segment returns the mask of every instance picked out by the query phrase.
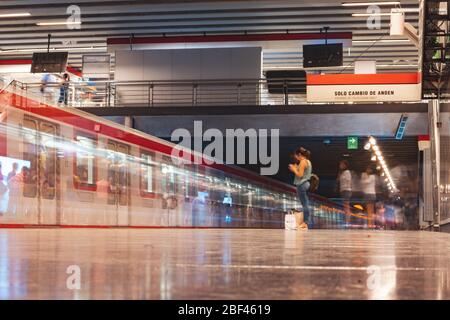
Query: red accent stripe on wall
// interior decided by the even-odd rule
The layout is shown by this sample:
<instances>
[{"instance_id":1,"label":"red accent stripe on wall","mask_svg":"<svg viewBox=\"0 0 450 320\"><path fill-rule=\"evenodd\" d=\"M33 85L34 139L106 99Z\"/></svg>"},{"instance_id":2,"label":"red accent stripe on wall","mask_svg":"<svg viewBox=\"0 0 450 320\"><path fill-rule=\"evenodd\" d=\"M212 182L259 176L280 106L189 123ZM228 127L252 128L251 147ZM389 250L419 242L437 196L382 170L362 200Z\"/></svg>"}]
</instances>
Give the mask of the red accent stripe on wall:
<instances>
[{"instance_id":1,"label":"red accent stripe on wall","mask_svg":"<svg viewBox=\"0 0 450 320\"><path fill-rule=\"evenodd\" d=\"M134 44L150 44L173 43L189 43L222 42L236 42L259 41L278 41L301 40L314 40L325 39L325 33L282 33L278 34L245 34L223 35L184 36L137 37L133 38L107 38L107 45ZM327 39L352 39L352 32L341 32L339 33L327 33Z\"/></svg>"},{"instance_id":2,"label":"red accent stripe on wall","mask_svg":"<svg viewBox=\"0 0 450 320\"><path fill-rule=\"evenodd\" d=\"M307 85L357 85L380 84L416 84L420 82L420 73L393 73L391 74L336 74L314 75L307 75Z\"/></svg>"},{"instance_id":3,"label":"red accent stripe on wall","mask_svg":"<svg viewBox=\"0 0 450 320\"><path fill-rule=\"evenodd\" d=\"M30 59L8 59L6 60L0 60L0 65L30 65L32 64L32 60ZM77 76L82 77L82 71L77 68L71 66L67 66L66 71L67 69L67 72L71 73Z\"/></svg>"},{"instance_id":4,"label":"red accent stripe on wall","mask_svg":"<svg viewBox=\"0 0 450 320\"><path fill-rule=\"evenodd\" d=\"M19 60L21 59L14 59L12 60L0 60L0 65L25 65L29 64L30 65L32 64L32 60L30 58L29 60L25 59Z\"/></svg>"}]
</instances>

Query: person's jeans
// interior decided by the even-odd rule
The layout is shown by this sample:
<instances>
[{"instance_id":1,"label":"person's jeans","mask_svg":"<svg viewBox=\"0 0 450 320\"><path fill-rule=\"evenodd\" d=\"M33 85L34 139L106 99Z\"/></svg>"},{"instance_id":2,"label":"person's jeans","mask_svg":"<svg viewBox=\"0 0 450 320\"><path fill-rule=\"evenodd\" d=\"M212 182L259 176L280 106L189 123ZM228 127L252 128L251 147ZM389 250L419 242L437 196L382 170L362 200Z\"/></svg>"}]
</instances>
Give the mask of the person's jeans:
<instances>
[{"instance_id":1,"label":"person's jeans","mask_svg":"<svg viewBox=\"0 0 450 320\"><path fill-rule=\"evenodd\" d=\"M309 225L311 223L310 218L309 200L308 195L308 191L310 187L310 183L311 182L307 181L299 185L297 185L297 193L300 201L302 205L304 217L304 221Z\"/></svg>"},{"instance_id":2,"label":"person's jeans","mask_svg":"<svg viewBox=\"0 0 450 320\"><path fill-rule=\"evenodd\" d=\"M59 96L58 103L64 103L64 105L67 105L68 103L68 89L64 87L63 87L61 88L60 89L60 94Z\"/></svg>"}]
</instances>

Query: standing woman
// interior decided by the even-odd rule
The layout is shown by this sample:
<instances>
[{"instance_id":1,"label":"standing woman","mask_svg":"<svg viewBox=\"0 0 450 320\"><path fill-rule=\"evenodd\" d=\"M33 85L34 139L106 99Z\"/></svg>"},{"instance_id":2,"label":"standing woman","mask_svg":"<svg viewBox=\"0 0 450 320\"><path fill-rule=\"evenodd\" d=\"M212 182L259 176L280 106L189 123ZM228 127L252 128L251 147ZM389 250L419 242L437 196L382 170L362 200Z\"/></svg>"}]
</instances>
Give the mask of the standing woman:
<instances>
[{"instance_id":1,"label":"standing woman","mask_svg":"<svg viewBox=\"0 0 450 320\"><path fill-rule=\"evenodd\" d=\"M300 147L295 151L294 156L298 163L289 165L289 170L295 174L294 185L296 185L297 191L298 196L303 208L304 216L304 221L302 228L306 229L311 222L310 219L310 211L309 204L308 191L310 187L310 180L312 172L312 165L309 159L310 157L310 152L304 148Z\"/></svg>"},{"instance_id":2,"label":"standing woman","mask_svg":"<svg viewBox=\"0 0 450 320\"><path fill-rule=\"evenodd\" d=\"M362 173L361 178L361 182L363 189L364 195L364 199L366 203L367 212L368 216L368 227L373 228L374 226L373 221L375 209L376 195L376 177L371 166L367 166L366 172Z\"/></svg>"},{"instance_id":3,"label":"standing woman","mask_svg":"<svg viewBox=\"0 0 450 320\"><path fill-rule=\"evenodd\" d=\"M341 160L339 164L338 179L339 186L340 196L343 200L343 203L346 216L346 223L350 222L351 214L350 205L350 201L352 194L352 177L350 169L350 163L346 160Z\"/></svg>"}]
</instances>

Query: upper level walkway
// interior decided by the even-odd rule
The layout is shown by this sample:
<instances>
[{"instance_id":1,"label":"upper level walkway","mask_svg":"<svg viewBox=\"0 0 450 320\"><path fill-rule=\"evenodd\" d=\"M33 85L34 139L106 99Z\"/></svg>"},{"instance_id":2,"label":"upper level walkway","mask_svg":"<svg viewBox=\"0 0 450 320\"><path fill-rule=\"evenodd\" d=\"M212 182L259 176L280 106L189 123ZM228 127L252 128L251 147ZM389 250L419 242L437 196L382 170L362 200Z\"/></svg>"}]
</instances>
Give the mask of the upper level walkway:
<instances>
[{"instance_id":1,"label":"upper level walkway","mask_svg":"<svg viewBox=\"0 0 450 320\"><path fill-rule=\"evenodd\" d=\"M230 79L228 80L186 80L164 81L118 81L72 82L67 85L66 96L66 104L74 107L81 108L101 116L154 115L205 114L260 114L321 113L360 113L427 112L427 106L425 102L407 103L378 103L374 102L360 103L308 103L306 99L306 82L296 79ZM60 98L61 83L23 83L15 80L15 85L27 93L42 97L48 103L57 103Z\"/></svg>"}]
</instances>

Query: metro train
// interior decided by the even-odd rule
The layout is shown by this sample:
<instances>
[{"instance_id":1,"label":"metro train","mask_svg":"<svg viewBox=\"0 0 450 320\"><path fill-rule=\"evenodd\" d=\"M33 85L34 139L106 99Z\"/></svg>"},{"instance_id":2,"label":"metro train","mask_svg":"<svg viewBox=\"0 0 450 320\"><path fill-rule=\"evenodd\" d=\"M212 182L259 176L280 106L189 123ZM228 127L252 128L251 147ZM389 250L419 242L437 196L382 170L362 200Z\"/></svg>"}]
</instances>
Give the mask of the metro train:
<instances>
[{"instance_id":1,"label":"metro train","mask_svg":"<svg viewBox=\"0 0 450 320\"><path fill-rule=\"evenodd\" d=\"M14 226L41 225L45 226L140 227L217 227L284 228L284 214L292 208L300 208L294 187L237 167L217 164L187 164L181 161L175 161L171 155L174 144L72 108L63 108L40 102L40 97L25 96L18 88L12 86L0 93L0 160L1 164L0 217L0 226ZM336 226L345 220L343 210L333 204L321 202L313 201L313 211L317 226ZM189 151L193 157L202 155Z\"/></svg>"}]
</instances>

